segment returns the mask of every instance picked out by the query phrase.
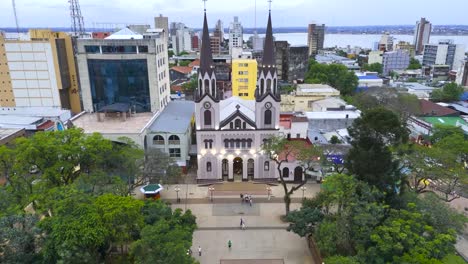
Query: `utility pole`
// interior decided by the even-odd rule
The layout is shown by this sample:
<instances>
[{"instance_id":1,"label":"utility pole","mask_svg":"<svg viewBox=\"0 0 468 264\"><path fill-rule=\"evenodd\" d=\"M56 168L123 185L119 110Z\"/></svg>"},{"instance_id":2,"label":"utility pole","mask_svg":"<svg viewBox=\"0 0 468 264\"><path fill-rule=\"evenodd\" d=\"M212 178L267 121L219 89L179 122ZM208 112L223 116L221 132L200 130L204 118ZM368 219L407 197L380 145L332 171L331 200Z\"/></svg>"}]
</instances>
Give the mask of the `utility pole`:
<instances>
[{"instance_id":1,"label":"utility pole","mask_svg":"<svg viewBox=\"0 0 468 264\"><path fill-rule=\"evenodd\" d=\"M18 38L19 36L19 25L17 16L16 7L15 0L12 0L12 4L14 16L16 25L16 30L18 34Z\"/></svg>"}]
</instances>

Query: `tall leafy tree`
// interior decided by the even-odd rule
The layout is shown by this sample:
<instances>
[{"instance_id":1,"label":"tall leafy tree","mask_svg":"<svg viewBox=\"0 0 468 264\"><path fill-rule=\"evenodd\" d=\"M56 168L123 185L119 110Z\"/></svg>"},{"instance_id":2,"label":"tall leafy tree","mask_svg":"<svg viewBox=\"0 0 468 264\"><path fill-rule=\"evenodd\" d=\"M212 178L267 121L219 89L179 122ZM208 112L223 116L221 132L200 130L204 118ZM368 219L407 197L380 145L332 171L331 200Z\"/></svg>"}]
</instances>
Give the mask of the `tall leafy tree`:
<instances>
[{"instance_id":1,"label":"tall leafy tree","mask_svg":"<svg viewBox=\"0 0 468 264\"><path fill-rule=\"evenodd\" d=\"M311 169L315 165L319 165L324 159L322 158L323 152L321 148L317 146L308 145L303 142L297 141L290 141L282 137L271 137L266 143L262 145L262 151L268 156L270 160L274 162L279 175L279 179L284 191L285 212L287 216L290 211L291 195L300 188L307 182L307 178L300 183L294 186L288 186L286 178L289 175L283 175L283 164L287 163L291 161L297 160L299 166L303 167L303 173Z\"/></svg>"},{"instance_id":2,"label":"tall leafy tree","mask_svg":"<svg viewBox=\"0 0 468 264\"><path fill-rule=\"evenodd\" d=\"M376 73L382 74L383 70L383 65L380 63L374 63L370 64L364 64L362 68L362 70L367 71L374 72L378 72Z\"/></svg>"},{"instance_id":3,"label":"tall leafy tree","mask_svg":"<svg viewBox=\"0 0 468 264\"><path fill-rule=\"evenodd\" d=\"M441 89L436 89L432 92L431 96L431 100L441 102L447 102L456 101L460 100L460 96L461 96L464 90L463 87L460 86L455 83L452 82L447 84Z\"/></svg>"},{"instance_id":4,"label":"tall leafy tree","mask_svg":"<svg viewBox=\"0 0 468 264\"><path fill-rule=\"evenodd\" d=\"M355 92L358 84L358 79L356 75L352 72L348 71L347 66L340 64L329 64L331 65L321 64L318 63L313 59L309 61L309 67L305 77L305 83L320 83L327 84L339 90L342 96L351 95Z\"/></svg>"}]
</instances>

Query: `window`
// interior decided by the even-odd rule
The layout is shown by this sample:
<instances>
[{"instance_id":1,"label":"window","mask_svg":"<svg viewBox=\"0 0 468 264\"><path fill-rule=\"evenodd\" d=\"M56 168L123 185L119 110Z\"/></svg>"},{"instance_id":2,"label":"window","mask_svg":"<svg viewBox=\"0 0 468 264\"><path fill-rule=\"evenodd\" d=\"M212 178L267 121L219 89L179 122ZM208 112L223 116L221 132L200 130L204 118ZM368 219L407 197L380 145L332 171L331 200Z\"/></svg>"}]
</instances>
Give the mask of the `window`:
<instances>
[{"instance_id":1,"label":"window","mask_svg":"<svg viewBox=\"0 0 468 264\"><path fill-rule=\"evenodd\" d=\"M169 156L175 158L179 158L181 157L181 153L180 148L169 148Z\"/></svg>"},{"instance_id":2,"label":"window","mask_svg":"<svg viewBox=\"0 0 468 264\"><path fill-rule=\"evenodd\" d=\"M240 139L236 139L236 148L240 148L240 142L241 140Z\"/></svg>"},{"instance_id":3,"label":"window","mask_svg":"<svg viewBox=\"0 0 468 264\"><path fill-rule=\"evenodd\" d=\"M217 95L215 93L216 89L216 84L214 78L211 82L212 94L213 97Z\"/></svg>"},{"instance_id":4,"label":"window","mask_svg":"<svg viewBox=\"0 0 468 264\"><path fill-rule=\"evenodd\" d=\"M271 110L266 110L264 114L264 121L265 125L271 125L272 123L272 114Z\"/></svg>"},{"instance_id":5,"label":"window","mask_svg":"<svg viewBox=\"0 0 468 264\"><path fill-rule=\"evenodd\" d=\"M210 88L209 90L209 85L210 83L208 79L205 79L204 87L205 93L209 94Z\"/></svg>"},{"instance_id":6,"label":"window","mask_svg":"<svg viewBox=\"0 0 468 264\"><path fill-rule=\"evenodd\" d=\"M246 122L243 122L243 129L246 129Z\"/></svg>"},{"instance_id":7,"label":"window","mask_svg":"<svg viewBox=\"0 0 468 264\"><path fill-rule=\"evenodd\" d=\"M85 52L88 53L100 53L100 49L99 46L93 46L95 45L89 46L90 45L85 45Z\"/></svg>"},{"instance_id":8,"label":"window","mask_svg":"<svg viewBox=\"0 0 468 264\"><path fill-rule=\"evenodd\" d=\"M176 135L171 135L169 138L169 144L172 145L179 145L180 143L180 138Z\"/></svg>"},{"instance_id":9,"label":"window","mask_svg":"<svg viewBox=\"0 0 468 264\"><path fill-rule=\"evenodd\" d=\"M264 171L269 171L269 166L270 168L269 164L269 161L265 161L264 164Z\"/></svg>"},{"instance_id":10,"label":"window","mask_svg":"<svg viewBox=\"0 0 468 264\"><path fill-rule=\"evenodd\" d=\"M235 122L235 129L240 129L241 127L241 120L240 119L236 119Z\"/></svg>"},{"instance_id":11,"label":"window","mask_svg":"<svg viewBox=\"0 0 468 264\"><path fill-rule=\"evenodd\" d=\"M234 127L234 126L233 122L230 122L230 129L233 129Z\"/></svg>"},{"instance_id":12,"label":"window","mask_svg":"<svg viewBox=\"0 0 468 264\"><path fill-rule=\"evenodd\" d=\"M275 94L277 91L277 87L276 89L277 85L277 82L276 77L273 82L273 90Z\"/></svg>"},{"instance_id":13,"label":"window","mask_svg":"<svg viewBox=\"0 0 468 264\"><path fill-rule=\"evenodd\" d=\"M101 46L102 50L102 53L136 53L136 46Z\"/></svg>"},{"instance_id":14,"label":"window","mask_svg":"<svg viewBox=\"0 0 468 264\"><path fill-rule=\"evenodd\" d=\"M224 141L225 148L229 148L229 141L230 140L226 139Z\"/></svg>"},{"instance_id":15,"label":"window","mask_svg":"<svg viewBox=\"0 0 468 264\"><path fill-rule=\"evenodd\" d=\"M249 138L247 141L247 147L250 148L251 148L252 142L251 138L250 140Z\"/></svg>"},{"instance_id":16,"label":"window","mask_svg":"<svg viewBox=\"0 0 468 264\"><path fill-rule=\"evenodd\" d=\"M264 79L261 79L260 84L260 93L263 94L264 92Z\"/></svg>"},{"instance_id":17,"label":"window","mask_svg":"<svg viewBox=\"0 0 468 264\"><path fill-rule=\"evenodd\" d=\"M301 136L299 132L296 136L296 138L300 138Z\"/></svg>"},{"instance_id":18,"label":"window","mask_svg":"<svg viewBox=\"0 0 468 264\"><path fill-rule=\"evenodd\" d=\"M212 170L211 162L207 162L206 166L207 168L207 172L211 172Z\"/></svg>"},{"instance_id":19,"label":"window","mask_svg":"<svg viewBox=\"0 0 468 264\"><path fill-rule=\"evenodd\" d=\"M205 110L204 113L204 125L207 126L211 126L211 111L209 110Z\"/></svg>"},{"instance_id":20,"label":"window","mask_svg":"<svg viewBox=\"0 0 468 264\"><path fill-rule=\"evenodd\" d=\"M270 92L271 90L271 82L272 84L271 79L268 79L267 82L267 91Z\"/></svg>"},{"instance_id":21,"label":"window","mask_svg":"<svg viewBox=\"0 0 468 264\"><path fill-rule=\"evenodd\" d=\"M163 145L165 144L164 139L161 135L157 135L153 137L153 144L156 145Z\"/></svg>"},{"instance_id":22,"label":"window","mask_svg":"<svg viewBox=\"0 0 468 264\"><path fill-rule=\"evenodd\" d=\"M230 139L230 148L234 148L234 144L235 140L234 139Z\"/></svg>"},{"instance_id":23,"label":"window","mask_svg":"<svg viewBox=\"0 0 468 264\"><path fill-rule=\"evenodd\" d=\"M204 140L205 148L206 149L212 149L213 140Z\"/></svg>"}]
</instances>

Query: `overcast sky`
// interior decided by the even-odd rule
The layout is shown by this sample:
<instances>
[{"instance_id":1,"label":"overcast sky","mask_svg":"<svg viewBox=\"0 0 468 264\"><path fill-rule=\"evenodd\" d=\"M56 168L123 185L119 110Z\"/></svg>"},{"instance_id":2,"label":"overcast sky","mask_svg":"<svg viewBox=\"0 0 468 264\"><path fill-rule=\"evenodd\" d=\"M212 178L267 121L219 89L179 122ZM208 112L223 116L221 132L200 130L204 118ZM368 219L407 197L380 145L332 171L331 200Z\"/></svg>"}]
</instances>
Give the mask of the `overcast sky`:
<instances>
[{"instance_id":1,"label":"overcast sky","mask_svg":"<svg viewBox=\"0 0 468 264\"><path fill-rule=\"evenodd\" d=\"M449 24L468 24L468 0L453 0L449 1L431 0L383 0L379 1L371 0L273 0L272 8L273 27L304 26L313 21L323 23L330 26L387 25L414 24L416 20L423 16L429 19L434 25ZM94 23L145 23L153 25L153 17L162 14L169 17L169 21L183 22L191 27L200 28L202 24L203 4L202 0L79 0L86 27L92 27ZM16 0L16 4L20 27L70 27L69 4L67 0ZM208 0L207 5L207 10L210 27L214 27L215 21L220 18L227 28L233 16L238 16L244 27L254 27L254 0ZM11 0L0 0L0 27L11 27L15 25ZM266 27L268 4L266 0L257 0L257 27Z\"/></svg>"}]
</instances>

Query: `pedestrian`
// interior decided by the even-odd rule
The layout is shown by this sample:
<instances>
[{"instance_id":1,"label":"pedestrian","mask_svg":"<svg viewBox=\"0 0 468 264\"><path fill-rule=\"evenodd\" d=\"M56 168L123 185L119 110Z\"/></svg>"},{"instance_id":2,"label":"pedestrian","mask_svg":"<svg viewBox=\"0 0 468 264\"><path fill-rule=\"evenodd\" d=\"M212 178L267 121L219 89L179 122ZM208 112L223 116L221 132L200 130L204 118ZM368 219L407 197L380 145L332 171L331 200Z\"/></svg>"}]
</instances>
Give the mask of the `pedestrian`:
<instances>
[{"instance_id":1,"label":"pedestrian","mask_svg":"<svg viewBox=\"0 0 468 264\"><path fill-rule=\"evenodd\" d=\"M231 249L232 245L232 243L230 239L228 242L228 248Z\"/></svg>"},{"instance_id":2,"label":"pedestrian","mask_svg":"<svg viewBox=\"0 0 468 264\"><path fill-rule=\"evenodd\" d=\"M202 250L200 246L199 245L198 250L199 256L203 255L202 254Z\"/></svg>"},{"instance_id":3,"label":"pedestrian","mask_svg":"<svg viewBox=\"0 0 468 264\"><path fill-rule=\"evenodd\" d=\"M251 195L249 198L249 203L251 207L253 202Z\"/></svg>"},{"instance_id":4,"label":"pedestrian","mask_svg":"<svg viewBox=\"0 0 468 264\"><path fill-rule=\"evenodd\" d=\"M240 195L241 201L242 204L244 201L244 194L241 193Z\"/></svg>"},{"instance_id":5,"label":"pedestrian","mask_svg":"<svg viewBox=\"0 0 468 264\"><path fill-rule=\"evenodd\" d=\"M244 223L244 221L242 217L240 219L240 224L241 228Z\"/></svg>"}]
</instances>

